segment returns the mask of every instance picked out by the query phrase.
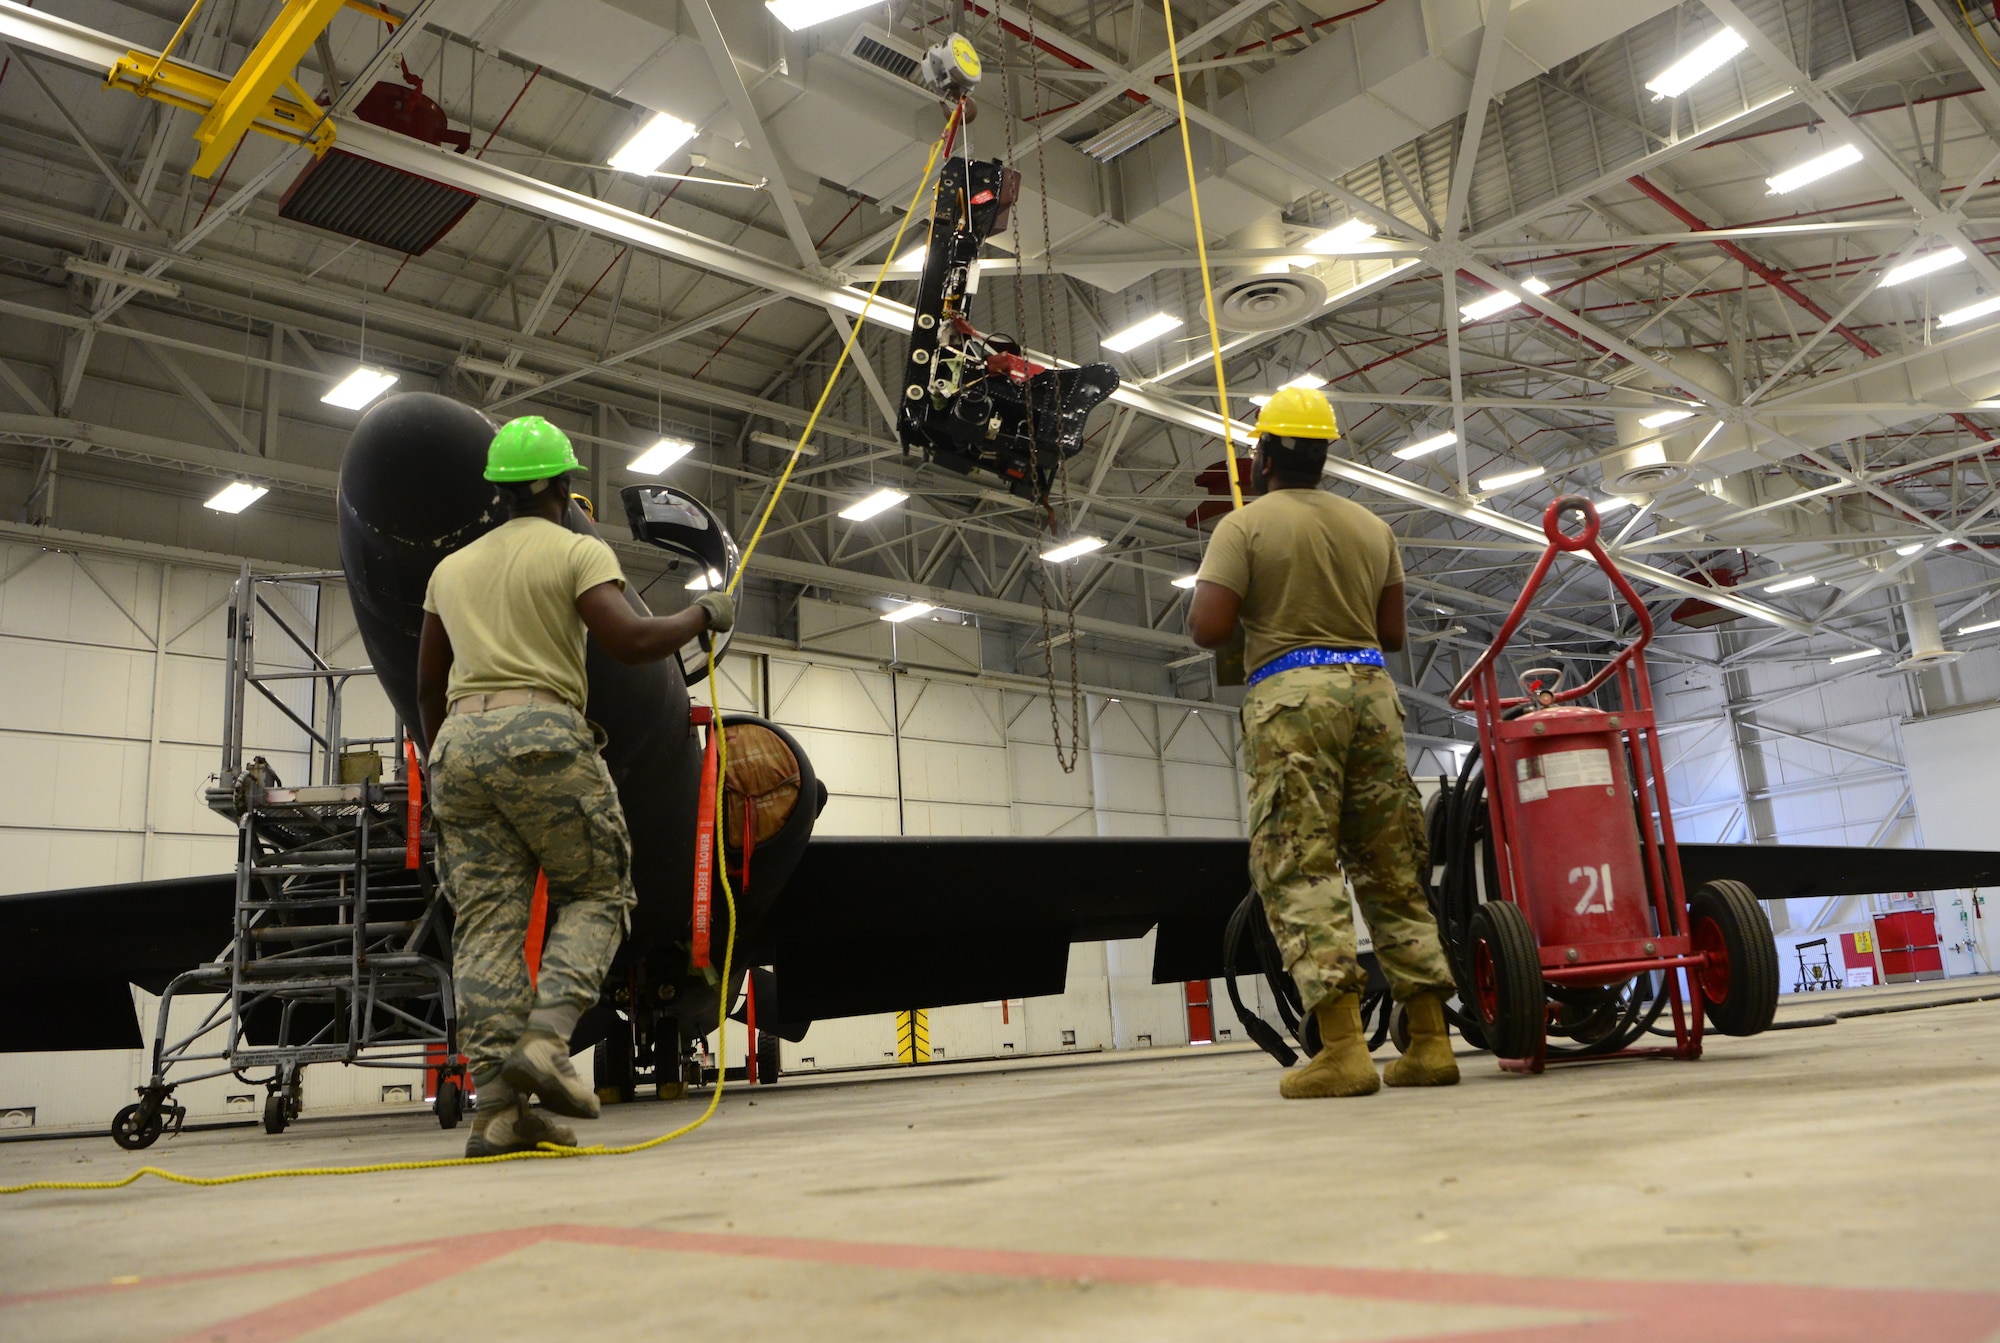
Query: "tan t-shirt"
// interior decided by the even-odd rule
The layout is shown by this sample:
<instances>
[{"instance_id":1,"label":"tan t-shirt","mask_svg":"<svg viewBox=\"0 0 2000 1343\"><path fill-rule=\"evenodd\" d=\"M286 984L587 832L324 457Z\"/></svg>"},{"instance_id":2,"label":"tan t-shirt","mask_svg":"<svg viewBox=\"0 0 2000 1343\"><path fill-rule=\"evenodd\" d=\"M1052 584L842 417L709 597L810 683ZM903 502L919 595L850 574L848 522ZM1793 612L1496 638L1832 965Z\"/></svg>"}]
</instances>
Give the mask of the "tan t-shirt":
<instances>
[{"instance_id":1,"label":"tan t-shirt","mask_svg":"<svg viewBox=\"0 0 2000 1343\"><path fill-rule=\"evenodd\" d=\"M586 628L574 602L584 592L605 582L625 583L618 560L605 542L539 518L514 518L443 559L432 574L423 607L441 618L455 654L446 694L451 702L468 695L529 688L551 691L581 710L588 698L585 665Z\"/></svg>"},{"instance_id":2,"label":"tan t-shirt","mask_svg":"<svg viewBox=\"0 0 2000 1343\"><path fill-rule=\"evenodd\" d=\"M1405 578L1396 542L1388 525L1358 502L1321 490L1281 489L1259 498L1220 519L1204 556L1197 578L1226 587L1242 597L1241 620L1246 636L1245 663L1250 671L1288 652L1305 647L1364 648L1380 646L1375 615L1383 590Z\"/></svg>"}]
</instances>

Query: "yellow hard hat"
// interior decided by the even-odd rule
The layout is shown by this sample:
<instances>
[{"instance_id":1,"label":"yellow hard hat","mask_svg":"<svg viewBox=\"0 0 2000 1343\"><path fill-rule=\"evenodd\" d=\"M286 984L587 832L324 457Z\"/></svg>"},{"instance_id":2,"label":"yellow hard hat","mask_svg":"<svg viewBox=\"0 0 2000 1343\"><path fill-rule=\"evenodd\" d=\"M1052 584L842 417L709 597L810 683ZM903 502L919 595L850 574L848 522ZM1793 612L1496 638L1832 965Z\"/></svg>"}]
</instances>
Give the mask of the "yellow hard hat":
<instances>
[{"instance_id":1,"label":"yellow hard hat","mask_svg":"<svg viewBox=\"0 0 2000 1343\"><path fill-rule=\"evenodd\" d=\"M1331 440L1338 439L1340 434L1332 405L1321 392L1300 387L1280 387L1260 412L1256 425L1259 434L1273 434L1289 437Z\"/></svg>"}]
</instances>

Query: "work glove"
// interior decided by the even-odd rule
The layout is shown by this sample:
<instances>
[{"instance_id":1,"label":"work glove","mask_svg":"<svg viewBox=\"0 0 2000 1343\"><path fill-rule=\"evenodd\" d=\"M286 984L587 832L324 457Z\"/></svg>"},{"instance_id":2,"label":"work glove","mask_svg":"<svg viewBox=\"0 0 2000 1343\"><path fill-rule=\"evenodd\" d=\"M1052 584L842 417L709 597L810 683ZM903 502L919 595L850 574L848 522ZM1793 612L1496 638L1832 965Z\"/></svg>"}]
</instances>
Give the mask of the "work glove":
<instances>
[{"instance_id":1,"label":"work glove","mask_svg":"<svg viewBox=\"0 0 2000 1343\"><path fill-rule=\"evenodd\" d=\"M713 633L725 633L734 626L734 603L728 593L720 591L704 592L695 599L695 605L703 609L708 615L708 630Z\"/></svg>"}]
</instances>

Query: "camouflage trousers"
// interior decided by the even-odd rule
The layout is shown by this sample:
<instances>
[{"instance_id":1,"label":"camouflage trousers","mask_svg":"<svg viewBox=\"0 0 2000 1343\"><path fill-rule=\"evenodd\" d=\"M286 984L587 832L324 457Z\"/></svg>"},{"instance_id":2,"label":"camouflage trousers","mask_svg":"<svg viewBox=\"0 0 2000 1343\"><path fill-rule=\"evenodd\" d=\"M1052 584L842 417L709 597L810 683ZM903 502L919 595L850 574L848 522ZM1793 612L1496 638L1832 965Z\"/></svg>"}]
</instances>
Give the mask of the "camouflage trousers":
<instances>
[{"instance_id":1,"label":"camouflage trousers","mask_svg":"<svg viewBox=\"0 0 2000 1343\"><path fill-rule=\"evenodd\" d=\"M1357 961L1356 938L1346 884L1351 884L1372 936L1375 953L1398 1001L1425 990L1453 991L1453 982L1419 876L1428 859L1420 799L1407 771L1400 701L1387 672L1373 667L1338 665L1297 669L1269 677L1250 689L1241 710L1250 793L1250 874L1280 952L1308 1012L1325 997L1361 989L1367 978Z\"/></svg>"},{"instance_id":2,"label":"camouflage trousers","mask_svg":"<svg viewBox=\"0 0 2000 1343\"><path fill-rule=\"evenodd\" d=\"M430 758L433 815L437 821L440 875L456 916L453 955L460 1045L475 1079L495 1075L536 1009L582 1011L598 1002L609 965L628 928L636 896L630 880L631 847L626 823L593 726L567 705L528 705L448 717L439 730ZM536 981L530 982L524 946L538 870L547 875L549 927Z\"/></svg>"}]
</instances>

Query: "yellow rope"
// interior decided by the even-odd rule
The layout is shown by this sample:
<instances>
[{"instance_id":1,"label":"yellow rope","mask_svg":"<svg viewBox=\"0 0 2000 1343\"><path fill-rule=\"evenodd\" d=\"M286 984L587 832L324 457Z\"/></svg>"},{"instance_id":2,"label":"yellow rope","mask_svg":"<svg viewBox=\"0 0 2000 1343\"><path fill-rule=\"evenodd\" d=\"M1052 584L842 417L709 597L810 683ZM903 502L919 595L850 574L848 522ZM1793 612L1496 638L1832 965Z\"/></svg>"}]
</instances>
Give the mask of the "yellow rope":
<instances>
[{"instance_id":1,"label":"yellow rope","mask_svg":"<svg viewBox=\"0 0 2000 1343\"><path fill-rule=\"evenodd\" d=\"M658 1147L699 1129L716 1113L724 1090L726 1064L718 1069L717 1083L706 1110L692 1122L648 1140L631 1144L561 1147L545 1143L535 1150L487 1156L379 1163L351 1166L286 1168L207 1177L185 1175L152 1166L144 1166L119 1179L96 1181L37 1181L0 1187L0 1196L39 1191L90 1191L122 1189L149 1175L180 1185L210 1187L286 1178L333 1177L478 1166L518 1161L628 1155ZM741 557L726 591L733 594L842 371L903 238L946 139L961 113L956 107L931 151L923 174L878 273L814 409ZM726 1059L728 998L737 928L735 899L726 861L719 868L730 921L718 994L718 1064ZM718 746L717 831L724 831L727 736L722 730L718 677L713 660L708 674L712 720Z\"/></svg>"},{"instance_id":2,"label":"yellow rope","mask_svg":"<svg viewBox=\"0 0 2000 1343\"><path fill-rule=\"evenodd\" d=\"M1967 28L1991 63L2000 66L2000 58L1996 58L1993 52L1987 46L1979 32L1971 14L1964 0L1958 0L1959 8L1966 21ZM1972 188L1978 187L1975 182Z\"/></svg>"},{"instance_id":3,"label":"yellow rope","mask_svg":"<svg viewBox=\"0 0 2000 1343\"><path fill-rule=\"evenodd\" d=\"M1219 412L1222 422L1227 472L1233 508L1241 509L1244 503L1239 480L1213 290L1200 210L1198 188L1187 125L1186 110L1170 0L1162 0L1166 41L1171 61L1180 135L1184 153L1210 340Z\"/></svg>"}]
</instances>

